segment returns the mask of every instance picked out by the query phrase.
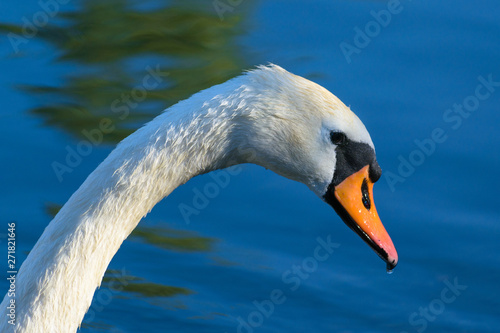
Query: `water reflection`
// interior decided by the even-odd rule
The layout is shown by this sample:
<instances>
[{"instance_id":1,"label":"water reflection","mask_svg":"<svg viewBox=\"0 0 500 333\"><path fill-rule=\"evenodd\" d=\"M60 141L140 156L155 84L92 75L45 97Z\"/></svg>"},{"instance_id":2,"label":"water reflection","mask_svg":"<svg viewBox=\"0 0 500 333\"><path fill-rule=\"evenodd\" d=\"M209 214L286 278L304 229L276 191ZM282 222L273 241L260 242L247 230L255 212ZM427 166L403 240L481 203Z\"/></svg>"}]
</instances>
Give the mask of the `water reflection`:
<instances>
[{"instance_id":1,"label":"water reflection","mask_svg":"<svg viewBox=\"0 0 500 333\"><path fill-rule=\"evenodd\" d=\"M187 251L191 252L196 251L210 251L214 240L213 238L201 237L196 235L196 233L190 231L176 230L165 227L138 227L132 232L131 237L134 238L138 238L147 243L164 249L180 251Z\"/></svg>"},{"instance_id":2,"label":"water reflection","mask_svg":"<svg viewBox=\"0 0 500 333\"><path fill-rule=\"evenodd\" d=\"M196 292L187 288L160 284L151 282L141 277L133 276L124 270L107 269L103 278L100 288L96 291L93 302L82 324L82 328L90 328L102 330L107 330L112 327L94 320L96 313L102 311L105 305L110 303L112 299L107 299L105 304L100 304L102 301L98 294L102 293L124 299L133 299L138 298L145 300L153 305L162 307L168 309L187 309L186 305L179 299L170 301L164 300L154 300L161 298L170 298L182 295L190 295ZM193 232L171 229L167 227L148 227L138 226L133 232L130 237L132 239L136 238L155 246L169 250L194 252L195 251L209 251L215 239L204 237L199 237ZM46 203L45 208L46 212L53 218L62 206L54 203Z\"/></svg>"},{"instance_id":3,"label":"water reflection","mask_svg":"<svg viewBox=\"0 0 500 333\"><path fill-rule=\"evenodd\" d=\"M185 309L186 307L182 301L178 299L170 301L164 300L159 300L153 301L153 299L164 298L170 298L182 295L190 295L196 292L187 288L160 284L151 282L141 277L131 275L123 269L122 271L114 269L107 269L103 278L101 286L96 292L93 303L82 324L82 328L109 329L108 326L94 321L95 312L101 312L93 309L103 308L105 304L100 304L99 294L106 290L114 297L129 299L139 298L147 301L153 305L159 306L169 309ZM216 241L212 238L198 236L195 232L171 229L165 226L137 226L128 239L141 241L163 249L184 252L207 252L211 250L212 244ZM45 203L45 212L52 218L58 213L62 206L54 203ZM143 220L143 224L148 223Z\"/></svg>"},{"instance_id":4,"label":"water reflection","mask_svg":"<svg viewBox=\"0 0 500 333\"><path fill-rule=\"evenodd\" d=\"M208 252L212 250L212 245L217 241L213 238L199 236L198 234L192 231L176 230L163 225L159 226L149 226L139 225L132 233L129 238L132 240L138 240L163 249L181 252ZM63 206L55 203L45 203L45 210L50 217L53 218ZM147 221L143 221L142 224L147 224Z\"/></svg>"},{"instance_id":5,"label":"water reflection","mask_svg":"<svg viewBox=\"0 0 500 333\"><path fill-rule=\"evenodd\" d=\"M35 35L37 39L48 43L56 49L57 61L74 64L74 72L65 76L60 86L22 86L25 91L42 100L39 106L32 109L31 113L44 119L47 125L60 128L79 138L87 139L84 132L99 128L101 119L108 118L112 120L113 130L103 136L102 141L116 143L162 110L200 90L222 82L240 73L242 68L250 67L236 45L235 38L243 32L241 15L249 10L240 10L220 18L209 1L176 1L168 4L158 1L139 2L128 0L101 1L97 0L81 0L77 11L60 13ZM152 70L159 71L161 80L155 86L151 80L147 86L143 83ZM0 31L21 33L21 26L1 24Z\"/></svg>"},{"instance_id":6,"label":"water reflection","mask_svg":"<svg viewBox=\"0 0 500 333\"><path fill-rule=\"evenodd\" d=\"M119 280L120 284L120 291L139 295L143 297L151 298L156 297L170 297L178 295L188 295L194 293L194 292L186 288L170 286L149 282L142 278L138 277L116 270L108 269L102 281L101 288L116 289L116 284L115 282ZM127 298L134 298L124 294L120 297Z\"/></svg>"},{"instance_id":7,"label":"water reflection","mask_svg":"<svg viewBox=\"0 0 500 333\"><path fill-rule=\"evenodd\" d=\"M157 303L154 299L194 294L194 292L186 288L167 286L155 283L149 282L142 278L131 275L123 269L123 271L108 269L105 274L101 286L96 292L94 296L93 302L85 316L81 326L83 329L90 328L100 330L111 330L113 327L99 321L96 317L112 300L112 298L131 299L139 298L147 301L153 304ZM175 300L176 308L185 308L185 305L179 300Z\"/></svg>"}]
</instances>

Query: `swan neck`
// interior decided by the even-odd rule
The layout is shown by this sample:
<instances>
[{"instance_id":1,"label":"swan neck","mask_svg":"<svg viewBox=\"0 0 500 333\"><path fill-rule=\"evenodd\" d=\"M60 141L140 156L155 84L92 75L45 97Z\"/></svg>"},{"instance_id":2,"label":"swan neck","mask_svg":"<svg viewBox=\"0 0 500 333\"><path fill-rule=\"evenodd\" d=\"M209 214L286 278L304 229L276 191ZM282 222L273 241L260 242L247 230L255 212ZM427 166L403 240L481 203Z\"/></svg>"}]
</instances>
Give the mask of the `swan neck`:
<instances>
[{"instance_id":1,"label":"swan neck","mask_svg":"<svg viewBox=\"0 0 500 333\"><path fill-rule=\"evenodd\" d=\"M91 303L95 289L99 286L108 265L122 243L154 205L180 185L197 175L237 163L233 155L232 121L221 113L208 114L201 103L183 102L173 107L124 140L86 180L62 208L48 226L23 264L17 276L16 312L17 320L16 332L72 332L76 331ZM6 295L0 309L0 315L6 316L5 310L10 298ZM1 332L12 330L5 322L0 327ZM186 106L192 110L186 112Z\"/></svg>"}]
</instances>

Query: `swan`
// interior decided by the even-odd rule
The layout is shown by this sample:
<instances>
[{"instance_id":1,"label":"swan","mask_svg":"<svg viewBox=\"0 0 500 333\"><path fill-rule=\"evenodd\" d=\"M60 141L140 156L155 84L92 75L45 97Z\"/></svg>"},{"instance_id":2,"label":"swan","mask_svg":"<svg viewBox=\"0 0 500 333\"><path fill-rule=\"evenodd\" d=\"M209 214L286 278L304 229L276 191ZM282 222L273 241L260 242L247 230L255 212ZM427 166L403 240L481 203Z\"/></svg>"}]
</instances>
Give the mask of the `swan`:
<instances>
[{"instance_id":1,"label":"swan","mask_svg":"<svg viewBox=\"0 0 500 333\"><path fill-rule=\"evenodd\" d=\"M241 163L252 163L262 166L290 179L304 183L325 202L332 206L345 223L353 230L387 263L388 269L394 268L398 260L397 252L377 213L373 200L373 184L381 177L381 169L377 163L374 146L368 131L356 115L328 90L304 78L297 76L274 64L260 66L226 82L202 91L170 107L150 122L122 141L88 177L49 224L18 271L16 283L16 326L11 325L6 320L11 299L6 294L0 308L0 332L76 332L91 303L94 292L99 286L108 265L122 243L147 213L162 199L194 176Z\"/></svg>"}]
</instances>

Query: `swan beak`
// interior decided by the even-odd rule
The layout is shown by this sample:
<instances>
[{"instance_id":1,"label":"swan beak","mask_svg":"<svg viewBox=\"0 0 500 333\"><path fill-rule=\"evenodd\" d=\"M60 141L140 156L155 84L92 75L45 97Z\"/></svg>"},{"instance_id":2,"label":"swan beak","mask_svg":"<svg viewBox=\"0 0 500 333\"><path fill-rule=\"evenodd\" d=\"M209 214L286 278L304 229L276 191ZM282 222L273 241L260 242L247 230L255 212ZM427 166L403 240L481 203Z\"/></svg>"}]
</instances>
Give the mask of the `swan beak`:
<instances>
[{"instance_id":1,"label":"swan beak","mask_svg":"<svg viewBox=\"0 0 500 333\"><path fill-rule=\"evenodd\" d=\"M333 204L334 208L345 223L363 239L387 264L387 269L391 270L397 265L398 259L398 255L391 239L383 225L377 212L373 199L373 183L370 179L369 174L369 165L348 177L334 188L334 195L338 204Z\"/></svg>"}]
</instances>

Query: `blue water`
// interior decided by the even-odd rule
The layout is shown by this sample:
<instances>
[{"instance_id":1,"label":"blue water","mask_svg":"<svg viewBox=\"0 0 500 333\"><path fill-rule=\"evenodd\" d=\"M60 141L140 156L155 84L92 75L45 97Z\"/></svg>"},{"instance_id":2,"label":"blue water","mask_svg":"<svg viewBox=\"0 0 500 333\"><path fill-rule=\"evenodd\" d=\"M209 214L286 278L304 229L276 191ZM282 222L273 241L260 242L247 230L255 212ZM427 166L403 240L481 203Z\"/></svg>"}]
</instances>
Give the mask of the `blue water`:
<instances>
[{"instance_id":1,"label":"blue water","mask_svg":"<svg viewBox=\"0 0 500 333\"><path fill-rule=\"evenodd\" d=\"M371 133L384 174L375 187L375 200L380 215L398 250L400 261L392 276L385 273L385 265L331 210L303 185L287 180L257 166L244 165L206 206L186 222L178 207L182 204L192 205L194 191L215 182L210 174L194 178L156 206L140 226L206 239L207 247L196 250L171 249L136 235L125 242L111 263L108 278L126 282L114 288L107 283L98 291L80 332L498 332L500 313L500 259L499 166L500 85L480 88L484 100L473 98L482 78L500 83L500 3L496 1L402 1L386 27L375 24L371 13L388 9L386 1L289 1L269 0L248 4L244 1L224 14L224 22L229 22L232 15L242 17L242 32L235 38L236 49L244 55L244 69L260 63L274 62L297 74L308 77L332 91L358 114ZM35 36L16 54L4 34L0 42L0 130L2 141L0 170L2 219L1 242L4 252L7 222L16 221L17 257L22 262L51 219L46 203L63 204L113 148L114 143L100 144L60 183L50 164L65 159L67 146L75 147L80 140L69 132L48 122L30 110L51 103L51 96L20 89L20 85L63 86L67 73L82 73L82 63L59 60L57 48ZM0 22L18 24L41 9L35 0L1 4ZM319 238L336 243L326 261L311 261ZM347 59L339 45L355 47L356 29L377 28ZM134 284L133 276L158 287L150 295L142 284L136 290L124 288ZM471 111L466 118L446 110L466 102ZM154 295L160 286L183 288L172 296ZM61 6L61 11L80 10L77 2ZM309 266L309 273L292 273L295 265ZM440 142L429 143L437 130ZM1 290L8 290L6 280L0 279ZM427 142L425 152L414 141Z\"/></svg>"}]
</instances>

